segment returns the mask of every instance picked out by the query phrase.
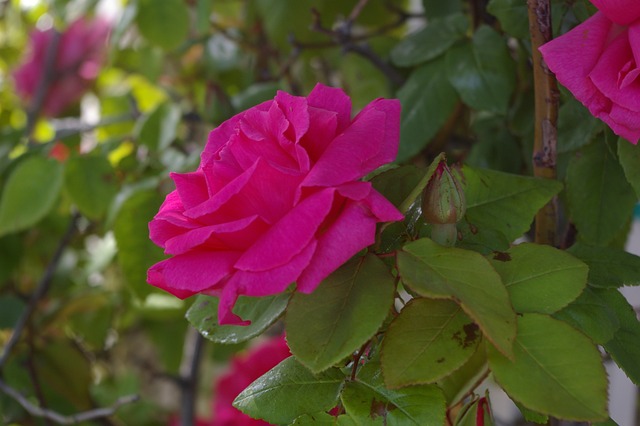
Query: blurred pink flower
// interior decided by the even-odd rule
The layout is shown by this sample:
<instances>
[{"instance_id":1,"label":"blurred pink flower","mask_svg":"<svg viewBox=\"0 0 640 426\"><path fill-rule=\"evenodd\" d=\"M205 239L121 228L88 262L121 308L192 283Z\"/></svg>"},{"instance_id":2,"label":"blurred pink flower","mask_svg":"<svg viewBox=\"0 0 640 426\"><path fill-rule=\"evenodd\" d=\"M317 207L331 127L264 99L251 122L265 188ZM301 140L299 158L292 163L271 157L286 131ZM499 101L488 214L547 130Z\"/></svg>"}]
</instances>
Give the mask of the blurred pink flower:
<instances>
[{"instance_id":1,"label":"blurred pink flower","mask_svg":"<svg viewBox=\"0 0 640 426\"><path fill-rule=\"evenodd\" d=\"M72 23L64 33L60 34L57 44L57 49L52 69L46 70L45 64L49 49L56 48L54 41L56 36L54 28L44 31L34 30L31 35L29 49L23 63L14 73L14 77L18 94L28 102L33 102L40 83L46 77L45 73L50 73L48 89L44 95L41 109L42 115L54 117L59 115L70 105L77 102L89 88L98 75L104 59L107 39L110 31L110 25L104 20L99 18L91 21L81 18Z\"/></svg>"},{"instance_id":2,"label":"blurred pink flower","mask_svg":"<svg viewBox=\"0 0 640 426\"><path fill-rule=\"evenodd\" d=\"M252 419L232 406L233 400L246 388L253 382L291 355L284 336L277 336L260 344L249 350L246 354L233 357L229 370L216 381L214 389L213 416L212 426L262 426L270 424L260 420Z\"/></svg>"},{"instance_id":3,"label":"blurred pink flower","mask_svg":"<svg viewBox=\"0 0 640 426\"><path fill-rule=\"evenodd\" d=\"M296 97L280 91L273 101L268 101L239 114L223 123L211 132L198 169L194 173L171 174L177 189L168 195L159 212L149 224L151 239L173 257L152 266L148 272L148 282L181 298L201 292L220 297L218 320L220 324L247 324L231 312L238 295L261 296L279 294L296 281L298 291L309 294L332 272L361 250L374 242L377 222L399 221L404 217L393 205L361 178L383 164L393 161L397 153L399 138L400 105L397 100L375 99L352 120L350 99L342 90L318 84L308 97Z\"/></svg>"},{"instance_id":4,"label":"blurred pink flower","mask_svg":"<svg viewBox=\"0 0 640 426\"><path fill-rule=\"evenodd\" d=\"M640 137L640 0L590 0L600 10L596 14L567 33L543 45L540 50L549 68L555 73L558 80L573 93L575 97L585 105L593 115L604 121L615 133L636 144Z\"/></svg>"}]
</instances>

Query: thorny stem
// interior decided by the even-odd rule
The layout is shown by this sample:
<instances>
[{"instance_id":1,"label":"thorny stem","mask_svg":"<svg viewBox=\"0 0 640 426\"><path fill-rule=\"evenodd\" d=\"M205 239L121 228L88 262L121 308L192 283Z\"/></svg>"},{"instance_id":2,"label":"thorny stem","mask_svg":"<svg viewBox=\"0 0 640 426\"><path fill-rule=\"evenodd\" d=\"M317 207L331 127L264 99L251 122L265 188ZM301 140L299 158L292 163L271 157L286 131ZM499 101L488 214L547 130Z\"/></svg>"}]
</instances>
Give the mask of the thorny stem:
<instances>
[{"instance_id":1,"label":"thorny stem","mask_svg":"<svg viewBox=\"0 0 640 426\"><path fill-rule=\"evenodd\" d=\"M357 372L361 358L365 354L369 347L371 343L370 339L368 341L364 343L360 349L356 353L353 358L353 364L352 366L350 380L355 382L356 378Z\"/></svg>"},{"instance_id":2,"label":"thorny stem","mask_svg":"<svg viewBox=\"0 0 640 426\"><path fill-rule=\"evenodd\" d=\"M558 97L559 99L559 94L555 77L544 62L538 48L552 39L551 9L549 0L528 0L529 25L531 38L535 95L535 133L533 157L534 176L541 178L556 179ZM536 214L535 243L557 246L557 204L555 198Z\"/></svg>"}]
</instances>

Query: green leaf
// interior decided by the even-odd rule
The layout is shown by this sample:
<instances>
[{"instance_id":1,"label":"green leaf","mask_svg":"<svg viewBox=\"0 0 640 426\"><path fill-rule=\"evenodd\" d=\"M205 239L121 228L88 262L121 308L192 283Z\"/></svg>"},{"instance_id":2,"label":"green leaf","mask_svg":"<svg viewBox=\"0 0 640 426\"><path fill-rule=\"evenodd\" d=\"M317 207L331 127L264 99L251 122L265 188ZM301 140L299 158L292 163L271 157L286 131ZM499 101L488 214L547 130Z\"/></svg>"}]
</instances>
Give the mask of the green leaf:
<instances>
[{"instance_id":1,"label":"green leaf","mask_svg":"<svg viewBox=\"0 0 640 426\"><path fill-rule=\"evenodd\" d=\"M621 137L618 141L618 154L619 160L625 174L627 180L633 188L637 197L640 198L640 147L630 143Z\"/></svg>"},{"instance_id":2,"label":"green leaf","mask_svg":"<svg viewBox=\"0 0 640 426\"><path fill-rule=\"evenodd\" d=\"M491 14L497 17L500 22L501 26L504 31L517 38L529 38L529 32L528 11L527 4L519 0L490 0L487 6L487 11Z\"/></svg>"},{"instance_id":3,"label":"green leaf","mask_svg":"<svg viewBox=\"0 0 640 426\"><path fill-rule=\"evenodd\" d=\"M93 156L79 156L70 158L67 162L64 178L65 184L65 188L71 198L81 212L88 217L94 219L100 219L106 212L113 198L117 192L116 179L114 171L107 159L103 157Z\"/></svg>"},{"instance_id":4,"label":"green leaf","mask_svg":"<svg viewBox=\"0 0 640 426\"><path fill-rule=\"evenodd\" d=\"M445 418L445 401L441 390L436 385L418 385L396 390L387 389L384 385L380 369L380 364L375 359L368 362L358 373L356 381L348 382L342 394L341 399L346 412L360 425L418 425L422 426L443 425Z\"/></svg>"},{"instance_id":5,"label":"green leaf","mask_svg":"<svg viewBox=\"0 0 640 426\"><path fill-rule=\"evenodd\" d=\"M571 217L578 231L578 237L581 242L599 246L607 246L624 227L632 213L637 199L634 191L627 181L622 168L619 163L614 152L610 150L609 146L601 141L597 141L582 149L580 153L571 159L567 173L567 187L566 194Z\"/></svg>"},{"instance_id":6,"label":"green leaf","mask_svg":"<svg viewBox=\"0 0 640 426\"><path fill-rule=\"evenodd\" d=\"M218 298L204 295L199 295L186 314L187 319L206 339L223 344L237 344L248 340L261 334L281 316L286 308L290 297L290 293L285 293L274 296L256 298L243 296L238 298L233 311L237 315L246 320L250 320L251 324L246 326L224 325L219 325L217 320L218 306Z\"/></svg>"},{"instance_id":7,"label":"green leaf","mask_svg":"<svg viewBox=\"0 0 640 426\"><path fill-rule=\"evenodd\" d=\"M427 297L454 299L459 302L466 313L478 324L485 335L502 353L511 356L513 339L516 333L516 322L507 291L498 274L486 258L476 252L455 248L444 247L428 239L424 238L403 246L403 250L398 253L398 269L404 283L420 295Z\"/></svg>"},{"instance_id":8,"label":"green leaf","mask_svg":"<svg viewBox=\"0 0 640 426\"><path fill-rule=\"evenodd\" d=\"M141 190L133 193L122 205L114 222L113 229L118 248L118 260L124 274L125 281L136 297L143 299L152 291L153 287L146 282L147 271L150 266L164 258L162 250L150 241L148 233L148 223L157 212L163 200L156 190Z\"/></svg>"},{"instance_id":9,"label":"green leaf","mask_svg":"<svg viewBox=\"0 0 640 426\"><path fill-rule=\"evenodd\" d=\"M462 366L475 352L481 339L479 328L462 310L456 303L448 300L435 300L423 298L418 298L410 301L389 326L382 345L382 369L387 386L393 388L422 383L432 383L446 376Z\"/></svg>"},{"instance_id":10,"label":"green leaf","mask_svg":"<svg viewBox=\"0 0 640 426\"><path fill-rule=\"evenodd\" d=\"M165 150L175 138L178 125L181 117L179 108L174 105L168 103L164 103L156 108L153 112L143 118L140 124L137 136L140 143L146 145L152 152Z\"/></svg>"},{"instance_id":11,"label":"green leaf","mask_svg":"<svg viewBox=\"0 0 640 426\"><path fill-rule=\"evenodd\" d=\"M616 314L620 324L619 328L615 333L612 339L605 343L602 347L609 353L616 363L636 385L640 385L640 364L638 361L640 358L640 325L634 309L619 291L611 289L599 292L599 295Z\"/></svg>"},{"instance_id":12,"label":"green leaf","mask_svg":"<svg viewBox=\"0 0 640 426\"><path fill-rule=\"evenodd\" d=\"M407 165L386 171L374 177L371 181L373 187L394 205L399 208L421 181L425 170L412 165Z\"/></svg>"},{"instance_id":13,"label":"green leaf","mask_svg":"<svg viewBox=\"0 0 640 426\"><path fill-rule=\"evenodd\" d=\"M25 301L14 296L7 295L0 297L0 330L13 329L15 326L25 307Z\"/></svg>"},{"instance_id":14,"label":"green leaf","mask_svg":"<svg viewBox=\"0 0 640 426\"><path fill-rule=\"evenodd\" d=\"M450 0L446 1L438 0L422 0L426 16L429 20L462 11L462 0Z\"/></svg>"},{"instance_id":15,"label":"green leaf","mask_svg":"<svg viewBox=\"0 0 640 426\"><path fill-rule=\"evenodd\" d=\"M596 344L604 344L613 338L615 334L620 328L620 322L616 312L607 302L603 295L608 290L600 290L587 287L578 299L554 315L555 318L566 322L582 332L593 340Z\"/></svg>"},{"instance_id":16,"label":"green leaf","mask_svg":"<svg viewBox=\"0 0 640 426\"><path fill-rule=\"evenodd\" d=\"M353 259L328 277L312 294L295 293L290 302L285 321L288 344L293 354L306 366L315 372L324 370L350 355L375 334L389 313L393 302L395 289L394 280L385 264L375 256L370 255Z\"/></svg>"},{"instance_id":17,"label":"green leaf","mask_svg":"<svg viewBox=\"0 0 640 426\"><path fill-rule=\"evenodd\" d=\"M390 53L391 60L396 65L400 67L410 67L433 59L445 52L459 39L463 36L469 24L468 18L459 13L457 13L441 19L430 20L426 27L421 30L409 35L398 43Z\"/></svg>"},{"instance_id":18,"label":"green leaf","mask_svg":"<svg viewBox=\"0 0 640 426\"><path fill-rule=\"evenodd\" d=\"M141 33L148 41L167 50L173 49L177 47L186 40L189 29L189 18L186 4L181 0L164 0L160 1L150 0L138 0L138 11L136 17L136 22Z\"/></svg>"},{"instance_id":19,"label":"green leaf","mask_svg":"<svg viewBox=\"0 0 640 426\"><path fill-rule=\"evenodd\" d=\"M480 346L466 363L455 371L437 382L438 387L442 390L447 402L447 407L454 406L473 392L479 382L481 382L488 372L488 367L485 346L485 341L480 341Z\"/></svg>"},{"instance_id":20,"label":"green leaf","mask_svg":"<svg viewBox=\"0 0 640 426\"><path fill-rule=\"evenodd\" d=\"M458 101L457 93L448 80L445 59L441 57L425 64L413 71L409 78L403 86L396 94L402 105L400 144L396 162L406 161L422 150L454 111Z\"/></svg>"},{"instance_id":21,"label":"green leaf","mask_svg":"<svg viewBox=\"0 0 640 426\"><path fill-rule=\"evenodd\" d=\"M325 412L320 412L320 413L304 415L296 419L292 424L298 426L316 425L337 426L356 426L356 424L350 417L346 415L342 415L335 417Z\"/></svg>"},{"instance_id":22,"label":"green leaf","mask_svg":"<svg viewBox=\"0 0 640 426\"><path fill-rule=\"evenodd\" d=\"M586 286L587 281L588 267L584 263L567 253L549 246L525 243L516 246L503 253L495 253L490 259L492 264L501 277L508 291L515 310L520 313L529 312L545 313L549 314L560 310L578 297Z\"/></svg>"},{"instance_id":23,"label":"green leaf","mask_svg":"<svg viewBox=\"0 0 640 426\"><path fill-rule=\"evenodd\" d=\"M579 149L591 142L595 133L601 129L602 123L593 117L586 107L585 107L571 95L565 102L559 110L558 127L558 153L564 153Z\"/></svg>"},{"instance_id":24,"label":"green leaf","mask_svg":"<svg viewBox=\"0 0 640 426\"><path fill-rule=\"evenodd\" d=\"M462 171L465 194L467 202L466 220L476 227L494 229L505 235L509 241L513 241L528 231L537 211L553 198L562 188L562 184L556 181L508 174L496 171L475 169L465 166Z\"/></svg>"},{"instance_id":25,"label":"green leaf","mask_svg":"<svg viewBox=\"0 0 640 426\"><path fill-rule=\"evenodd\" d=\"M451 49L446 55L447 73L449 81L465 103L475 109L489 111L501 114L506 114L511 96L515 86L515 64L509 53L505 39L489 26L481 26L475 33L471 43L465 43Z\"/></svg>"},{"instance_id":26,"label":"green leaf","mask_svg":"<svg viewBox=\"0 0 640 426\"><path fill-rule=\"evenodd\" d=\"M323 411L328 411L336 405L345 377L338 369L331 369L317 375L310 372L293 357L289 357L254 382L235 398L233 406L253 418L259 418L274 424L288 424L304 414L313 414Z\"/></svg>"},{"instance_id":27,"label":"green leaf","mask_svg":"<svg viewBox=\"0 0 640 426\"><path fill-rule=\"evenodd\" d=\"M526 421L546 425L550 419L547 415L536 412L527 408L516 402L514 403L520 411Z\"/></svg>"},{"instance_id":28,"label":"green leaf","mask_svg":"<svg viewBox=\"0 0 640 426\"><path fill-rule=\"evenodd\" d=\"M589 266L589 272L588 281L591 286L609 288L627 286L635 286L640 285L640 257L619 249L606 247L598 247L577 243L570 248L568 252L580 259Z\"/></svg>"},{"instance_id":29,"label":"green leaf","mask_svg":"<svg viewBox=\"0 0 640 426\"><path fill-rule=\"evenodd\" d=\"M21 231L30 227L38 222L49 213L58 198L63 181L63 166L57 161L39 156L31 156L19 162L7 179L0 198L0 236Z\"/></svg>"},{"instance_id":30,"label":"green leaf","mask_svg":"<svg viewBox=\"0 0 640 426\"><path fill-rule=\"evenodd\" d=\"M607 418L607 382L606 373L598 350L589 339L565 323L541 314L523 314L518 319L518 333L514 345L514 359L510 360L491 347L487 348L490 367L496 380L511 397L529 409L563 419L585 421L601 420Z\"/></svg>"}]
</instances>

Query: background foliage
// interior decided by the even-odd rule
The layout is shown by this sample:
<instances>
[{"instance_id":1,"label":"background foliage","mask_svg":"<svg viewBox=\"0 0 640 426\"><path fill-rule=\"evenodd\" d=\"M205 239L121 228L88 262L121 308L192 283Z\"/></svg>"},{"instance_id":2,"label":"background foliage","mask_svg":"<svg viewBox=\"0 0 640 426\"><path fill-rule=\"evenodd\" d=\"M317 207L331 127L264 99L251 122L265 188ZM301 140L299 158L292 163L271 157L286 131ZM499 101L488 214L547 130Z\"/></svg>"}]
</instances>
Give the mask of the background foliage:
<instances>
[{"instance_id":1,"label":"background foliage","mask_svg":"<svg viewBox=\"0 0 640 426\"><path fill-rule=\"evenodd\" d=\"M35 2L5 0L0 5L0 341L6 345L19 319L32 309L16 347L0 361L2 383L27 395L32 403L66 414L112 406L122 395L141 394L141 401L121 406L104 424L159 425L197 399L199 415L207 417L212 378L228 357L264 331L278 333L285 308L287 337L294 355L238 397L238 408L276 424L383 424L441 424L459 413L459 424L474 424L464 410L479 410L487 404L483 399L460 400L489 369L530 419L547 420L534 412L570 419L606 421L606 380L596 345L601 345L637 384L640 380L640 324L617 288L640 283L640 259L622 251L638 196L640 155L637 147L618 139L568 93L561 92L557 182L532 179L533 83L526 3L518 0L465 1L197 0L128 1L54 0ZM218 301L204 296L182 302L146 284L146 269L164 256L149 240L147 225L172 185L167 172L194 170L209 130L234 114L273 96L278 88L303 96L319 81L344 88L359 109L376 97L398 97L402 103L401 144L397 162L405 165L373 177L374 186L398 206L410 207L405 223L385 228L378 253L398 251L397 266L404 290L417 298L397 297L398 274L388 272L391 260L370 255L347 263L312 295L290 294L256 300L242 298L236 311L254 320L250 328L222 327L210 319ZM24 103L16 94L10 72L19 64L32 27L52 25L61 29L78 16L96 14L108 3L119 4L106 63L90 93L63 118L29 120ZM450 163L465 162L459 172L467 198L467 215L457 226L461 239L456 248L444 248L423 237L431 234L416 212L416 197L430 175L428 164L444 151ZM510 247L510 243L528 232L536 211L558 194L561 205L562 250L531 244ZM554 34L564 32L596 11L587 0L552 1ZM0 395L0 418L4 423L43 424L6 393ZM337 420L323 413L338 405L343 408ZM348 300L343 312L326 300ZM327 340L326 325L330 322L339 333ZM352 279L348 290L338 284Z\"/></svg>"}]
</instances>

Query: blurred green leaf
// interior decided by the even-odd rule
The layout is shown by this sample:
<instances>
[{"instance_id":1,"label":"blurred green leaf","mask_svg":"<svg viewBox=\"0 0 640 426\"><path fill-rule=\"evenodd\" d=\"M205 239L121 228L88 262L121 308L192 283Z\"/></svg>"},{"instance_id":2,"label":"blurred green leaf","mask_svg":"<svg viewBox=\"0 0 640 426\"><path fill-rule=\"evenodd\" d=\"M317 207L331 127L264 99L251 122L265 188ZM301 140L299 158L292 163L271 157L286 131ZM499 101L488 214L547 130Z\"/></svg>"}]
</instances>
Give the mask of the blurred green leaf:
<instances>
[{"instance_id":1,"label":"blurred green leaf","mask_svg":"<svg viewBox=\"0 0 640 426\"><path fill-rule=\"evenodd\" d=\"M189 29L189 18L187 6L185 2L181 0L138 0L138 9L136 17L136 22L141 33L148 41L161 47L168 50L174 49L181 45L186 39Z\"/></svg>"},{"instance_id":2,"label":"blurred green leaf","mask_svg":"<svg viewBox=\"0 0 640 426\"><path fill-rule=\"evenodd\" d=\"M518 313L533 312L550 314L559 310L577 298L582 292L587 282L588 266L581 261L567 253L549 246L527 243L523 243L513 247L505 252L497 253L489 257L490 262L502 278L510 296L514 308Z\"/></svg>"},{"instance_id":3,"label":"blurred green leaf","mask_svg":"<svg viewBox=\"0 0 640 426\"><path fill-rule=\"evenodd\" d=\"M65 188L81 213L92 219L100 219L105 213L117 191L115 172L107 159L103 157L95 156L78 156L70 158L67 162L64 178Z\"/></svg>"},{"instance_id":4,"label":"blurred green leaf","mask_svg":"<svg viewBox=\"0 0 640 426\"><path fill-rule=\"evenodd\" d=\"M487 11L499 19L501 26L504 31L517 38L529 38L528 8L527 4L519 0L490 0L487 6Z\"/></svg>"},{"instance_id":5,"label":"blurred green leaf","mask_svg":"<svg viewBox=\"0 0 640 426\"><path fill-rule=\"evenodd\" d=\"M558 120L558 133L557 137L559 153L569 152L583 147L591 142L596 132L601 129L602 125L600 121L593 117L586 107L570 95L560 108Z\"/></svg>"},{"instance_id":6,"label":"blurred green leaf","mask_svg":"<svg viewBox=\"0 0 640 426\"><path fill-rule=\"evenodd\" d=\"M458 102L458 98L455 90L447 78L447 69L444 56L425 64L414 70L402 88L396 94L402 105L400 144L396 162L402 162L408 160L422 150L429 142L453 112Z\"/></svg>"},{"instance_id":7,"label":"blurred green leaf","mask_svg":"<svg viewBox=\"0 0 640 426\"><path fill-rule=\"evenodd\" d=\"M459 305L452 301L417 298L410 301L393 321L387 330L382 346L382 368L386 385L391 388L395 388L422 383L432 383L446 376L462 366L475 352L481 339L481 334L477 325L464 313Z\"/></svg>"},{"instance_id":8,"label":"blurred green leaf","mask_svg":"<svg viewBox=\"0 0 640 426\"><path fill-rule=\"evenodd\" d=\"M154 288L146 282L147 269L151 266L164 258L162 250L150 241L148 231L148 223L157 212L163 200L156 190L140 190L132 194L122 205L114 222L113 229L118 248L118 260L129 288L137 298L144 299Z\"/></svg>"},{"instance_id":9,"label":"blurred green leaf","mask_svg":"<svg viewBox=\"0 0 640 426\"><path fill-rule=\"evenodd\" d=\"M425 14L429 20L440 17L456 13L462 10L463 0L450 0L446 1L438 0L422 0L423 6L425 10Z\"/></svg>"},{"instance_id":10,"label":"blurred green leaf","mask_svg":"<svg viewBox=\"0 0 640 426\"><path fill-rule=\"evenodd\" d=\"M325 370L351 354L359 348L376 333L389 313L393 302L395 288L394 279L383 262L373 255L353 259L326 278L312 294L295 293L288 308L285 321L287 340L292 353L313 372Z\"/></svg>"},{"instance_id":11,"label":"blurred green leaf","mask_svg":"<svg viewBox=\"0 0 640 426\"><path fill-rule=\"evenodd\" d=\"M176 136L177 128L181 118L180 109L176 106L169 103L165 103L160 105L152 112L141 120L137 136L140 143L145 145L153 152L166 150L169 146Z\"/></svg>"},{"instance_id":12,"label":"blurred green leaf","mask_svg":"<svg viewBox=\"0 0 640 426\"><path fill-rule=\"evenodd\" d=\"M8 296L0 296L0 330L5 329L13 329L18 319L21 315L25 307L24 301L14 296Z\"/></svg>"},{"instance_id":13,"label":"blurred green leaf","mask_svg":"<svg viewBox=\"0 0 640 426\"><path fill-rule=\"evenodd\" d=\"M510 397L532 410L560 418L587 421L601 420L607 417L607 382L606 373L598 350L589 339L565 323L541 314L522 314L518 319L518 332L514 345L514 359L510 360L491 347L487 348L490 367L496 380L504 389Z\"/></svg>"},{"instance_id":14,"label":"blurred green leaf","mask_svg":"<svg viewBox=\"0 0 640 426\"><path fill-rule=\"evenodd\" d=\"M223 344L237 344L248 340L259 335L275 322L283 313L289 301L290 292L277 295L257 298L241 296L236 303L233 312L242 318L251 321L250 325L245 326L225 325L219 325L217 320L218 308L218 298L204 295L198 295L195 301L186 314L187 319L204 337L212 341Z\"/></svg>"},{"instance_id":15,"label":"blurred green leaf","mask_svg":"<svg viewBox=\"0 0 640 426\"><path fill-rule=\"evenodd\" d=\"M63 166L57 161L34 155L20 161L9 176L3 189L0 199L0 236L24 230L39 222L53 207L59 195L63 181Z\"/></svg>"},{"instance_id":16,"label":"blurred green leaf","mask_svg":"<svg viewBox=\"0 0 640 426\"><path fill-rule=\"evenodd\" d=\"M441 246L426 238L407 244L397 255L398 268L404 283L417 293L425 297L448 298L458 301L464 310L477 324L490 341L504 354L512 356L512 345L516 330L515 314L512 308L507 291L499 276L488 260L478 253L466 250Z\"/></svg>"},{"instance_id":17,"label":"blurred green leaf","mask_svg":"<svg viewBox=\"0 0 640 426\"><path fill-rule=\"evenodd\" d=\"M327 411L334 407L337 401L339 393L342 388L345 377L338 369L331 369L317 375L310 372L292 356L286 359L253 383L237 396L232 405L251 417L264 420L274 424L288 424L304 414L313 414L323 411Z\"/></svg>"},{"instance_id":18,"label":"blurred green leaf","mask_svg":"<svg viewBox=\"0 0 640 426\"><path fill-rule=\"evenodd\" d=\"M390 56L393 63L400 67L410 67L430 60L440 55L445 52L458 40L463 36L469 25L469 20L464 14L457 13L441 19L430 20L426 27L416 32L409 35L398 43L391 52ZM443 2L439 1L438 3L451 4L448 2Z\"/></svg>"},{"instance_id":19,"label":"blurred green leaf","mask_svg":"<svg viewBox=\"0 0 640 426\"><path fill-rule=\"evenodd\" d=\"M572 158L567 173L567 186L566 195L571 218L577 229L579 241L592 245L605 246L609 244L622 229L632 215L637 198L633 189L628 182L614 152L610 148L608 144L602 141L596 141L583 149Z\"/></svg>"},{"instance_id":20,"label":"blurred green leaf","mask_svg":"<svg viewBox=\"0 0 640 426\"><path fill-rule=\"evenodd\" d=\"M504 38L491 28L487 26L481 26L475 33L471 43L463 43L451 49L446 55L447 74L449 81L465 103L475 109L493 112L503 115L507 112L512 93L515 88L515 63L511 57Z\"/></svg>"}]
</instances>

